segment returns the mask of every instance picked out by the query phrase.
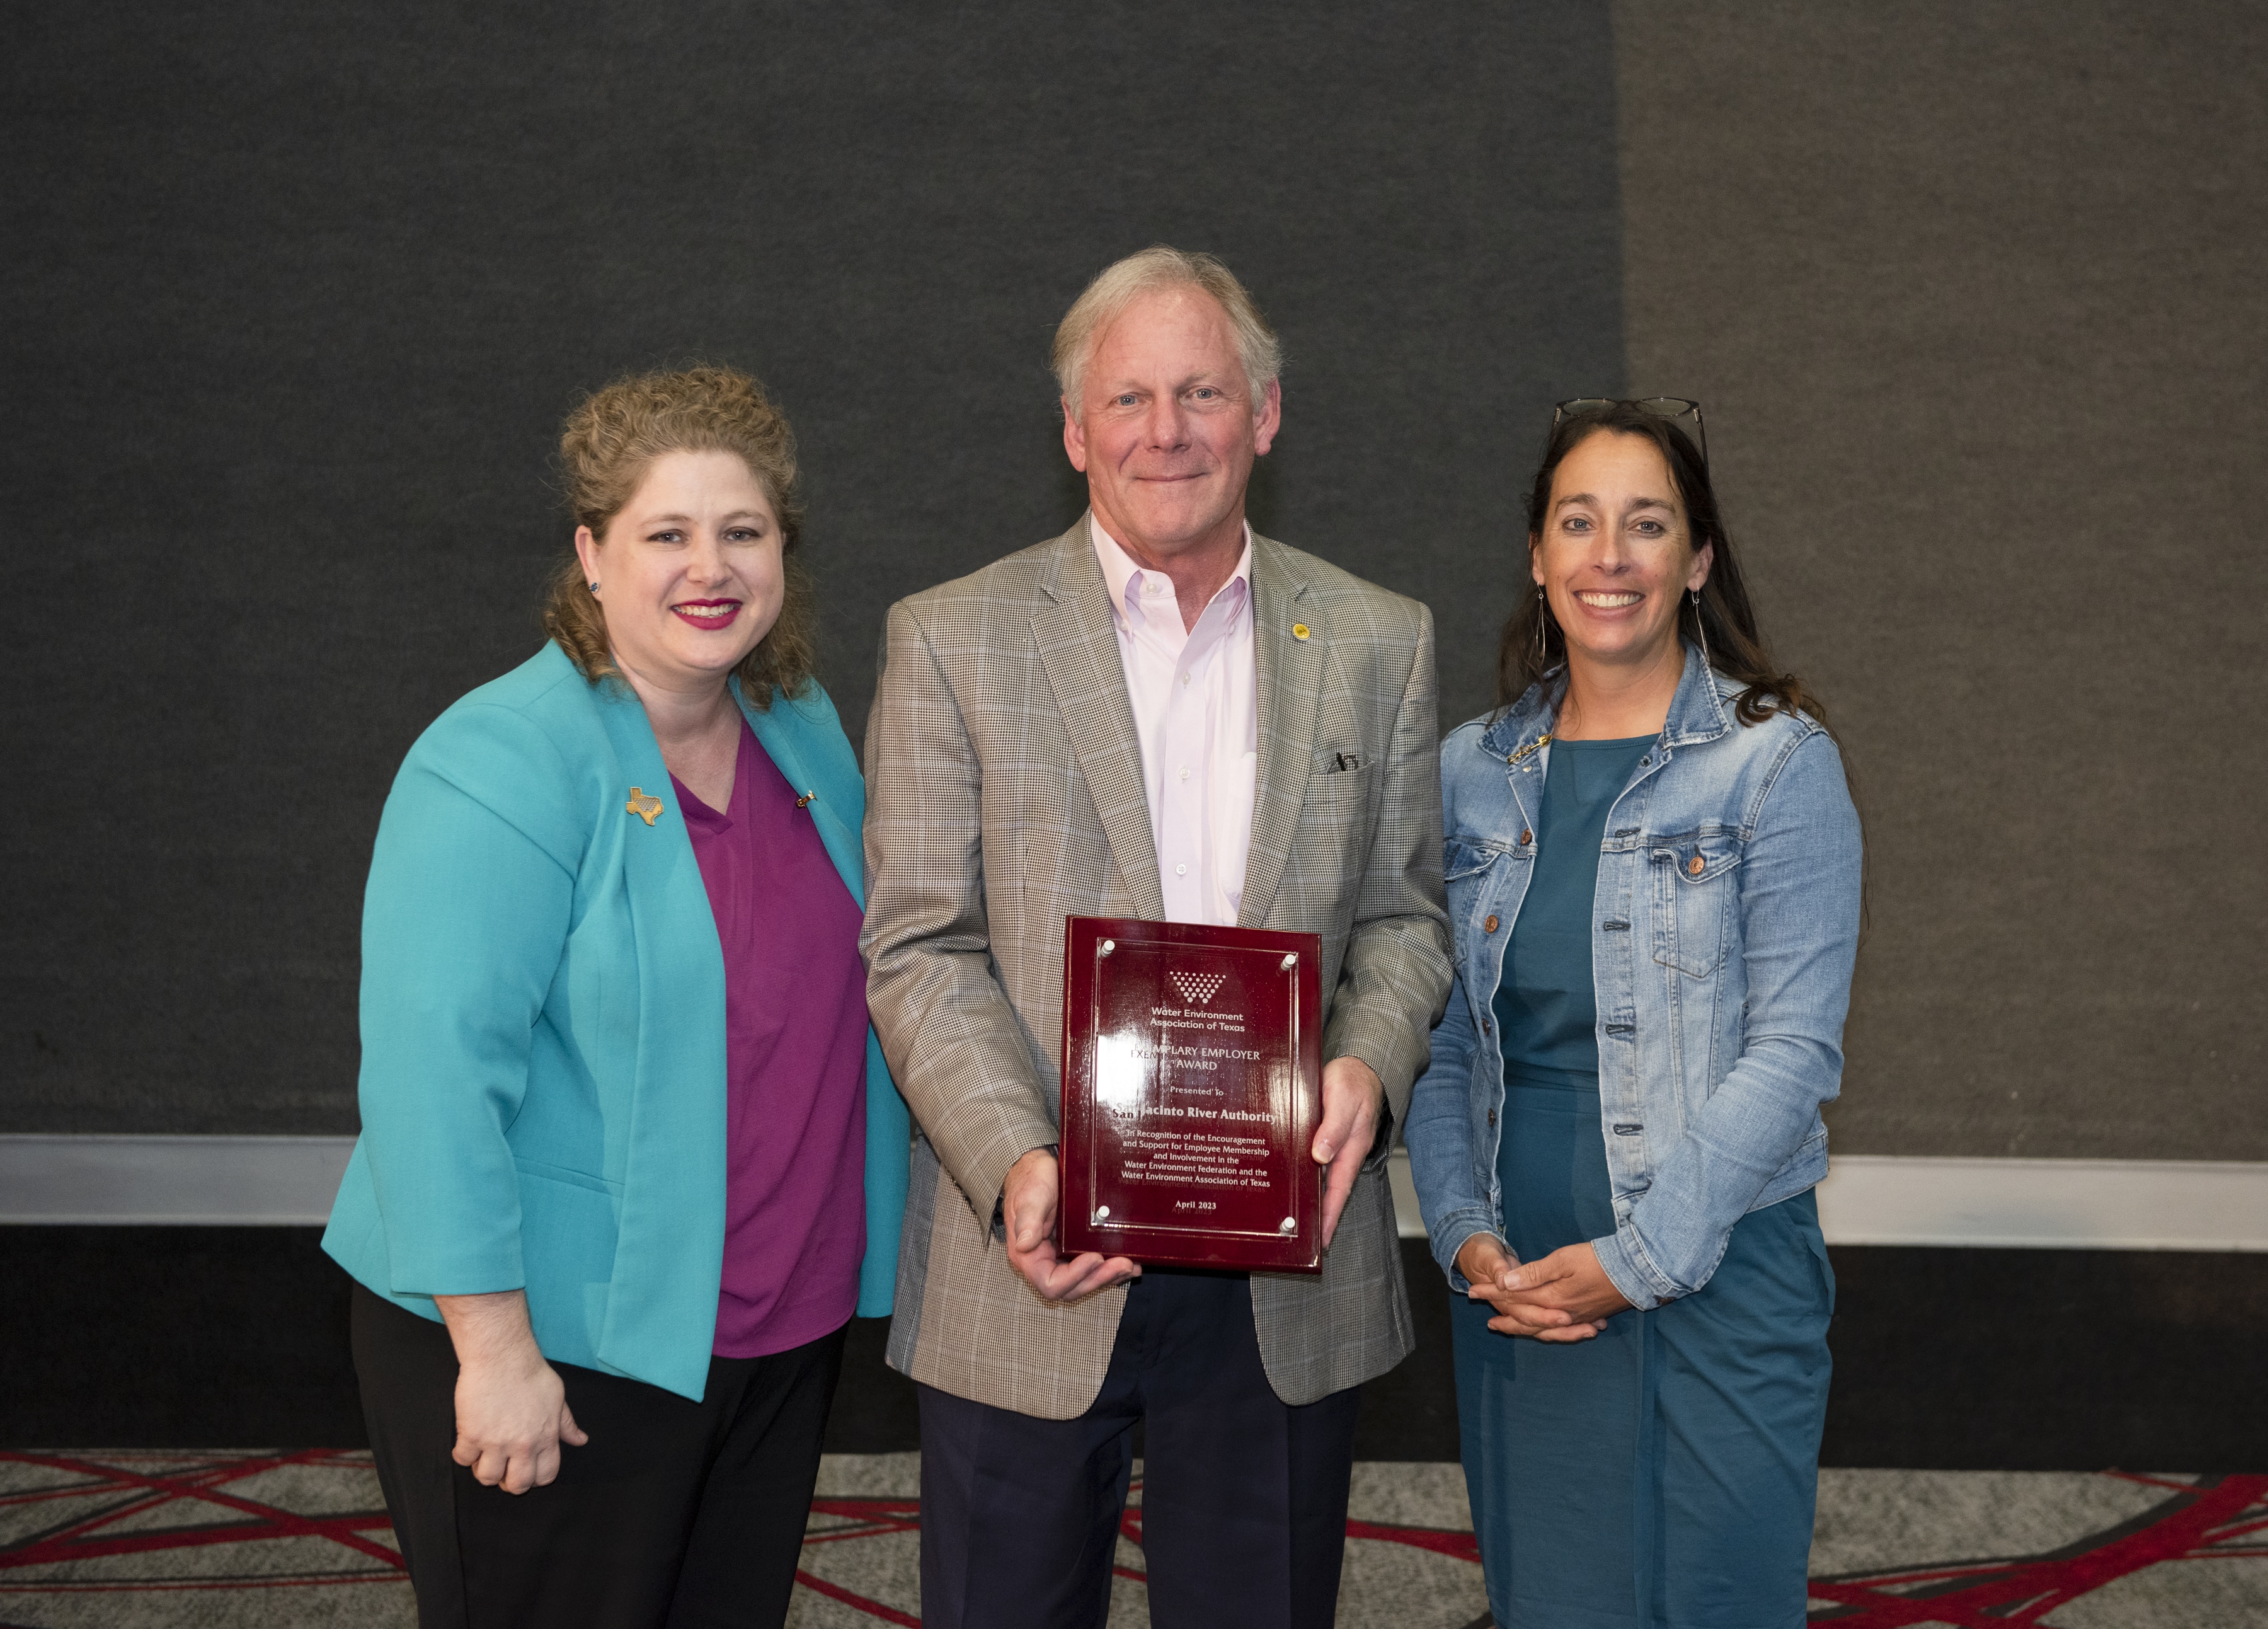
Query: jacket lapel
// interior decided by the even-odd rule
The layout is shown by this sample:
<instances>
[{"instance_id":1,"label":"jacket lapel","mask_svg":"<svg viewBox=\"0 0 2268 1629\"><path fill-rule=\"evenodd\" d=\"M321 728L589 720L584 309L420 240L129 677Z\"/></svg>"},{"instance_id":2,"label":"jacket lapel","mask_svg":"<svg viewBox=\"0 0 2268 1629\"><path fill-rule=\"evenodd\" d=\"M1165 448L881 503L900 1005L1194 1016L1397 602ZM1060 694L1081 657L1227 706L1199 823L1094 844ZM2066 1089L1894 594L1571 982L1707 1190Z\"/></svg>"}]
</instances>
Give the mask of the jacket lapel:
<instances>
[{"instance_id":1,"label":"jacket lapel","mask_svg":"<svg viewBox=\"0 0 2268 1629\"><path fill-rule=\"evenodd\" d=\"M845 800L833 777L815 773L800 748L811 726L790 700L776 694L770 709L760 711L749 705L735 681L734 694L760 744L797 794L817 793L806 806L825 848L855 902L863 908L863 838L845 820Z\"/></svg>"},{"instance_id":2,"label":"jacket lapel","mask_svg":"<svg viewBox=\"0 0 2268 1629\"><path fill-rule=\"evenodd\" d=\"M629 1372L644 1353L703 1351L712 1330L723 1250L726 1106L725 984L722 955L707 894L667 770L642 706L617 679L595 686L620 784L609 791L606 814L620 835L621 875L630 913L639 1018L613 1278L594 1350L601 1360ZM666 1377L673 1388L697 1397L706 1374L705 1359ZM623 807L632 784L661 805L652 827Z\"/></svg>"},{"instance_id":3,"label":"jacket lapel","mask_svg":"<svg viewBox=\"0 0 2268 1629\"><path fill-rule=\"evenodd\" d=\"M1106 582L1095 556L1086 516L1058 541L1031 620L1036 647L1123 881L1144 918L1163 918L1162 898L1137 734Z\"/></svg>"},{"instance_id":4,"label":"jacket lapel","mask_svg":"<svg viewBox=\"0 0 2268 1629\"><path fill-rule=\"evenodd\" d=\"M1314 766L1320 685L1329 632L1303 578L1295 574L1283 546L1255 534L1251 577L1256 679L1257 766L1254 814L1238 925L1262 927L1271 911L1284 873ZM1305 627L1308 637L1300 639L1293 628Z\"/></svg>"}]
</instances>

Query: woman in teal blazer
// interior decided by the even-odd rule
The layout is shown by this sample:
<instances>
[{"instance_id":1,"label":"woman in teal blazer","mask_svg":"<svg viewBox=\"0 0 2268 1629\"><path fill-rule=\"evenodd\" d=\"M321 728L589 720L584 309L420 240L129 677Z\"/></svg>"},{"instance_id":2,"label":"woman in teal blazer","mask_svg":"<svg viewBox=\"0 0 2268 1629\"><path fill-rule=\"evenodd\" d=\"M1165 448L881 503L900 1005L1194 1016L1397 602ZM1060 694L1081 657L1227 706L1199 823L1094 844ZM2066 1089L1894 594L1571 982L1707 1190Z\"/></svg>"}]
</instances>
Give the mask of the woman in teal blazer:
<instances>
[{"instance_id":1,"label":"woman in teal blazer","mask_svg":"<svg viewBox=\"0 0 2268 1629\"><path fill-rule=\"evenodd\" d=\"M848 1316L888 1314L908 1166L909 1120L866 1022L855 939L863 898L863 779L831 704L810 676L807 595L793 564L795 468L787 423L745 374L703 370L622 380L578 408L563 438L578 557L553 593L542 652L451 706L410 750L385 807L365 900L360 1137L324 1242L356 1280L355 1352L380 1476L418 1594L422 1622L774 1623L784 1617Z\"/></svg>"}]
</instances>

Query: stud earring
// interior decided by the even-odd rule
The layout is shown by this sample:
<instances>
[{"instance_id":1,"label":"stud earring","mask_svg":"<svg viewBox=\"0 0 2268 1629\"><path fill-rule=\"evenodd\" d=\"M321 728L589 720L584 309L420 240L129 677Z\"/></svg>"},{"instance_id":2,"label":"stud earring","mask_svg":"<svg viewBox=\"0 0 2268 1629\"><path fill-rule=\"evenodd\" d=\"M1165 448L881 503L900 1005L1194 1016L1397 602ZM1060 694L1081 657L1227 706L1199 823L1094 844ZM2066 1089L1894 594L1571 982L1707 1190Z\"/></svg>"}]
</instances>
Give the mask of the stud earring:
<instances>
[{"instance_id":1,"label":"stud earring","mask_svg":"<svg viewBox=\"0 0 2268 1629\"><path fill-rule=\"evenodd\" d=\"M597 581L591 581L588 585L589 592L595 596L598 593L600 586Z\"/></svg>"}]
</instances>

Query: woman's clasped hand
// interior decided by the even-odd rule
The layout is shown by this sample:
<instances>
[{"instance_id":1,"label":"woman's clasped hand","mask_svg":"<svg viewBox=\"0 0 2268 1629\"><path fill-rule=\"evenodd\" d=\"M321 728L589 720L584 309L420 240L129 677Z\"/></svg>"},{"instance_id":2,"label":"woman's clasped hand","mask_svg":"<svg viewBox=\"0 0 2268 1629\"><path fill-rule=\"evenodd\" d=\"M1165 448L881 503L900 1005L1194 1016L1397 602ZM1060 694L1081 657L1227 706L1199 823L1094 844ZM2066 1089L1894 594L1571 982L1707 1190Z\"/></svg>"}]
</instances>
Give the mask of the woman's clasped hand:
<instances>
[{"instance_id":1,"label":"woman's clasped hand","mask_svg":"<svg viewBox=\"0 0 2268 1629\"><path fill-rule=\"evenodd\" d=\"M1458 1251L1458 1269L1470 1283L1468 1299L1487 1304L1495 1311L1487 1326L1495 1332L1553 1342L1580 1341L1594 1338L1606 1328L1608 1317L1631 1306L1599 1265L1595 1251L1587 1243L1565 1245L1532 1264L1523 1264L1495 1238L1477 1233Z\"/></svg>"}]
</instances>

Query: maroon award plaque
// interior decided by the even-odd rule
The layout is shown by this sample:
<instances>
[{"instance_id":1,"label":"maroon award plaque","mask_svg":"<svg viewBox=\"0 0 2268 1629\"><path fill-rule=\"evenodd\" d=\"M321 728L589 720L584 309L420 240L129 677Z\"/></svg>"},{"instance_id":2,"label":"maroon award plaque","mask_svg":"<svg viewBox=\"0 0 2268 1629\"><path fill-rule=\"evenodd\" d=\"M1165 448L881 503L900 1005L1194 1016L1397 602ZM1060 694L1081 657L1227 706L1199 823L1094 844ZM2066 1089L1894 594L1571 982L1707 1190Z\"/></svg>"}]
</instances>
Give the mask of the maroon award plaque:
<instances>
[{"instance_id":1,"label":"maroon award plaque","mask_svg":"<svg viewBox=\"0 0 2268 1629\"><path fill-rule=\"evenodd\" d=\"M1064 971L1059 1250L1066 1257L1091 1250L1160 1264L1300 1272L1320 1271L1322 1169L1310 1157L1321 1107L1320 937L1314 935L1118 918L1068 918Z\"/></svg>"}]
</instances>

